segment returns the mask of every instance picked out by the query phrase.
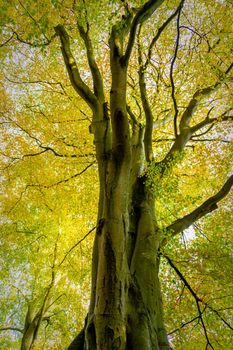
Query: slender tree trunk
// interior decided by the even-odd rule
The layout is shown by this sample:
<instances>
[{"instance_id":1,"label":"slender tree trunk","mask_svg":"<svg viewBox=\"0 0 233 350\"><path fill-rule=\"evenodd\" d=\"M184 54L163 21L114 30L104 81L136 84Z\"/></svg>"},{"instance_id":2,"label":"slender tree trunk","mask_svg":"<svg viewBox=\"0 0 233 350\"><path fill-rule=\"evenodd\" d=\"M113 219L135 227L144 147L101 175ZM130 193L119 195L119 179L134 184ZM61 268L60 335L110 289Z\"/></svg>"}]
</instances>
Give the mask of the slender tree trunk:
<instances>
[{"instance_id":1,"label":"slender tree trunk","mask_svg":"<svg viewBox=\"0 0 233 350\"><path fill-rule=\"evenodd\" d=\"M30 328L27 329L24 334L21 342L21 346L20 350L31 350L35 341L35 337L34 334L35 330L35 326L31 325Z\"/></svg>"},{"instance_id":2,"label":"slender tree trunk","mask_svg":"<svg viewBox=\"0 0 233 350\"><path fill-rule=\"evenodd\" d=\"M27 313L25 319L24 331L21 343L21 347L20 350L31 350L36 339L37 332L38 328L39 316L38 314L34 316L33 313L31 305L29 303Z\"/></svg>"},{"instance_id":3,"label":"slender tree trunk","mask_svg":"<svg viewBox=\"0 0 233 350\"><path fill-rule=\"evenodd\" d=\"M55 274L54 270L55 264L56 259L57 245L55 244L53 265L51 272L51 278L50 283L45 293L43 301L40 308L36 311L35 308L32 303L28 303L28 307L26 315L25 320L23 335L21 343L21 347L20 350L32 350L34 347L35 342L37 338L38 332L44 317L50 306L49 303L49 299L51 291L54 285L55 278Z\"/></svg>"}]
</instances>

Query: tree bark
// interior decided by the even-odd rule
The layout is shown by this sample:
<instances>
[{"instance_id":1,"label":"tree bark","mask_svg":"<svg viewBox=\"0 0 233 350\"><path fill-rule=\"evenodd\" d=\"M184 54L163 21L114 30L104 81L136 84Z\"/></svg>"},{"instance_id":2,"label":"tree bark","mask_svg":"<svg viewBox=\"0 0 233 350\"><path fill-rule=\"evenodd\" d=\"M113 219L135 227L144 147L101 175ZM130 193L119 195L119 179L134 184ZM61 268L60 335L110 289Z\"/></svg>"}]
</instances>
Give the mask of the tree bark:
<instances>
[{"instance_id":1,"label":"tree bark","mask_svg":"<svg viewBox=\"0 0 233 350\"><path fill-rule=\"evenodd\" d=\"M133 189L129 197L130 178L122 174L111 188L110 198L105 198L106 204L104 211L105 217L100 221L97 229L93 255L93 275L95 279L92 286L90 307L84 329L71 345L68 350L103 350L116 349L127 350L131 349L164 350L170 349L163 321L161 294L158 275L159 269L158 247L159 243L158 231L154 213L154 199L152 193L146 188L143 177L138 177L133 184ZM115 171L120 172L115 165Z\"/></svg>"},{"instance_id":2,"label":"tree bark","mask_svg":"<svg viewBox=\"0 0 233 350\"><path fill-rule=\"evenodd\" d=\"M70 346L68 350L104 350L115 349L126 350L131 349L166 350L170 349L163 321L161 294L158 275L159 271L159 231L155 216L153 192L146 186L143 171L146 158L144 136L144 128L139 125L134 125L131 138L128 130L125 95L121 92L125 88L124 81L125 68L117 66L119 80L113 82L111 97L111 121L113 126L112 150L108 153L108 157L99 155L99 164L100 196L98 220L93 251L91 302L84 328L78 336ZM100 132L97 128L95 136L101 145ZM114 64L119 64L119 61L111 64L114 70ZM102 137L106 136L102 132Z\"/></svg>"},{"instance_id":3,"label":"tree bark","mask_svg":"<svg viewBox=\"0 0 233 350\"><path fill-rule=\"evenodd\" d=\"M33 313L32 307L29 303L27 313L25 318L25 322L22 340L21 342L21 346L20 350L28 350L32 349L33 345L35 341L39 324L39 314L38 312L35 316Z\"/></svg>"}]
</instances>

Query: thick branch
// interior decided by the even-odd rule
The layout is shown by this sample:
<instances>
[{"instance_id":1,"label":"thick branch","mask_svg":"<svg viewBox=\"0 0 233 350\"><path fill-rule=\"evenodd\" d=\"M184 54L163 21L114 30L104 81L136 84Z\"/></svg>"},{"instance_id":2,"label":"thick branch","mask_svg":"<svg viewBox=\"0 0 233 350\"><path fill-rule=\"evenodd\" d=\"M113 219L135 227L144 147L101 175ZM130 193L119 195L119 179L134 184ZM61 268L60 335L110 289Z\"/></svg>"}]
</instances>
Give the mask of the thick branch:
<instances>
[{"instance_id":1,"label":"thick branch","mask_svg":"<svg viewBox=\"0 0 233 350\"><path fill-rule=\"evenodd\" d=\"M219 88L222 83L223 82L219 81L218 82L211 86L201 89L197 90L194 94L188 105L185 110L181 117L180 124L179 123L180 132L182 132L185 128L189 127L190 122L200 102L201 101Z\"/></svg>"},{"instance_id":2,"label":"thick branch","mask_svg":"<svg viewBox=\"0 0 233 350\"><path fill-rule=\"evenodd\" d=\"M192 117L196 110L200 102L218 89L225 81L232 78L227 78L226 75L230 72L232 68L232 63L228 68L223 74L223 78L216 82L215 84L202 89L197 90L194 94L187 107L181 117L180 124L179 123L180 133L184 129L188 127L192 118Z\"/></svg>"},{"instance_id":3,"label":"thick branch","mask_svg":"<svg viewBox=\"0 0 233 350\"><path fill-rule=\"evenodd\" d=\"M233 120L233 116L227 114L228 111L227 111L223 113L223 114L216 118L208 118L208 117L204 119L204 120L197 124L192 127L191 130L192 134L193 134L205 126L211 124L211 128L213 124L219 121L231 121ZM200 136L206 134L206 132L201 133L203 134L195 135L195 137ZM210 130L209 128L208 131Z\"/></svg>"},{"instance_id":4,"label":"thick branch","mask_svg":"<svg viewBox=\"0 0 233 350\"><path fill-rule=\"evenodd\" d=\"M192 212L188 214L182 218L178 219L166 228L167 231L171 233L171 236L174 236L179 233L191 226L193 223L207 214L217 209L218 208L217 203L227 196L227 195L230 191L233 184L233 175L231 175L219 191L218 193L211 197L207 200L201 205ZM166 243L166 239L164 239L161 244L162 246Z\"/></svg>"},{"instance_id":5,"label":"thick branch","mask_svg":"<svg viewBox=\"0 0 233 350\"><path fill-rule=\"evenodd\" d=\"M134 44L138 25L142 23L152 16L151 15L155 12L154 11L165 1L163 0L149 0L141 7L135 16L132 22L129 38L125 54L123 57L122 61L126 64L128 63Z\"/></svg>"},{"instance_id":6,"label":"thick branch","mask_svg":"<svg viewBox=\"0 0 233 350\"><path fill-rule=\"evenodd\" d=\"M192 140L192 138L201 136L207 134L213 127L215 123L224 122L233 120L233 116L227 114L230 110L226 111L219 116L215 118L209 118L209 114L212 109L208 112L208 113L206 118L192 127L191 128L188 124L187 126L183 126L182 129L181 133L176 137L173 144L171 148L165 157L160 163L163 169L170 161L170 167L172 163L171 161L176 153L182 151L190 140ZM196 135L194 134L198 131L204 127L210 125L209 128L200 134Z\"/></svg>"},{"instance_id":7,"label":"thick branch","mask_svg":"<svg viewBox=\"0 0 233 350\"><path fill-rule=\"evenodd\" d=\"M59 25L55 27L55 32L59 35L61 44L61 48L64 60L71 83L77 92L85 101L90 107L93 111L95 109L96 103L97 102L96 97L87 85L85 84L80 75L79 70L76 63L73 55L71 51L70 46L69 36L65 29L63 25Z\"/></svg>"},{"instance_id":8,"label":"thick branch","mask_svg":"<svg viewBox=\"0 0 233 350\"><path fill-rule=\"evenodd\" d=\"M83 40L86 47L88 61L90 69L92 74L94 89L95 96L103 103L104 101L104 93L103 82L101 74L95 59L92 44L89 35L89 30L85 31L85 29L79 24L78 23L78 27L80 35Z\"/></svg>"},{"instance_id":9,"label":"thick branch","mask_svg":"<svg viewBox=\"0 0 233 350\"><path fill-rule=\"evenodd\" d=\"M144 141L145 151L146 161L148 162L153 159L152 158L153 153L152 148L152 143L153 121L153 115L148 98L145 80L145 71L142 62L142 54L140 45L138 45L138 52L139 72L139 83L141 99L144 112L146 120L146 125L145 130Z\"/></svg>"},{"instance_id":10,"label":"thick branch","mask_svg":"<svg viewBox=\"0 0 233 350\"><path fill-rule=\"evenodd\" d=\"M171 148L165 157L160 163L162 167L166 166L168 162L172 160L176 152L180 152L184 149L187 143L191 138L196 131L209 124L212 124L217 121L223 121L231 119L231 117L225 115L226 113L225 111L222 116L218 118L210 119L209 114L212 109L208 112L207 116L204 120L190 128L190 123L193 116L201 101L217 90L222 84L228 80L230 80L233 78L225 76L232 70L232 63L228 68L223 74L223 78L222 78L213 85L207 87L196 91L182 115L179 126L180 132L176 137L174 142Z\"/></svg>"}]
</instances>

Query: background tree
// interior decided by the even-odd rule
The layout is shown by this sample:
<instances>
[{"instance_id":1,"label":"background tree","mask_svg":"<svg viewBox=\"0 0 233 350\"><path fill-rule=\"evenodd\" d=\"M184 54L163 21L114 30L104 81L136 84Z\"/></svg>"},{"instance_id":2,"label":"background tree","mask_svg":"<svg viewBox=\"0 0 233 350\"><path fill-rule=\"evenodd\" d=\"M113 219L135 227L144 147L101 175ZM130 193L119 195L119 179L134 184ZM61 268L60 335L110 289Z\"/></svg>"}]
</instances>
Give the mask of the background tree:
<instances>
[{"instance_id":1,"label":"background tree","mask_svg":"<svg viewBox=\"0 0 233 350\"><path fill-rule=\"evenodd\" d=\"M128 1L49 2L36 4L18 1L2 5L3 60L4 70L2 77L5 101L2 108L3 144L3 194L6 204L4 211L4 227L22 223L21 214L31 221L30 226L57 218L70 227L64 231L70 245L57 254L57 229L52 232L50 250L59 257L48 269L60 267L76 243L72 242L77 225L74 216L80 209L81 223L88 233L98 206L96 232L93 246L91 298L84 328L68 349L170 349L164 322L159 275L159 266L164 294L165 314L172 342L177 349L190 346L218 348L229 345L228 331L232 331L229 312L228 276L222 280L218 261L222 260L227 270L231 271L230 238L224 236L225 221L215 233L215 216L205 216L215 210L231 189L229 133L231 126L231 71L230 4L217 1L204 1L198 5L191 1ZM184 246L180 236L187 228L193 239ZM99 193L98 204L92 199L98 171ZM229 205L226 201L220 216L225 217ZM210 282L216 295L208 296ZM196 340L200 332L204 337L203 343ZM190 338L189 331L193 324L197 325ZM206 274L208 278L203 281L200 276ZM46 260L46 248L41 257ZM225 253L218 257L219 248ZM213 233L208 231L208 220ZM58 242L65 245L65 239ZM7 245L9 240L3 235ZM173 298L168 294L173 290Z\"/></svg>"}]
</instances>

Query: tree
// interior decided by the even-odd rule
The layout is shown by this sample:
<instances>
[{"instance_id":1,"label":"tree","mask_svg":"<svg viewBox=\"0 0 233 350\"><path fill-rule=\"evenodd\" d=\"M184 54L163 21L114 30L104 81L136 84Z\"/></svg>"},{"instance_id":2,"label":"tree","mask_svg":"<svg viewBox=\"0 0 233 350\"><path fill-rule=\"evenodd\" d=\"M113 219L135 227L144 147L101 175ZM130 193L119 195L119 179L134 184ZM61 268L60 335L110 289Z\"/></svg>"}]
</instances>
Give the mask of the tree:
<instances>
[{"instance_id":1,"label":"tree","mask_svg":"<svg viewBox=\"0 0 233 350\"><path fill-rule=\"evenodd\" d=\"M57 213L53 199L53 211L50 207L50 216L43 206L43 202L35 207L28 197L25 204L30 209L25 216L22 199L19 209L21 215L20 219L16 211L9 221L1 226L2 247L0 256L1 266L1 296L0 343L5 349L18 348L26 350L34 348L43 349L48 348L53 349L68 346L70 339L69 332L77 329L77 325L85 315L84 306L87 298L78 285L82 284L82 288L87 288L89 281L89 269L85 265L88 246L82 248L81 252L77 251L84 239L79 239L77 234L72 235L70 221L66 206ZM72 223L78 225L80 220L72 218ZM72 236L78 241L70 247L72 240ZM94 230L92 229L84 236L87 237ZM67 239L67 230L69 230L69 239ZM59 205L63 203L58 197ZM59 196L59 189L55 193ZM69 301L73 299L72 305ZM62 221L65 216L65 222Z\"/></svg>"},{"instance_id":2,"label":"tree","mask_svg":"<svg viewBox=\"0 0 233 350\"><path fill-rule=\"evenodd\" d=\"M233 182L233 177L229 175L229 158L228 139L223 139L232 119L230 104L230 93L231 75L229 21L226 15L232 5L218 1L204 1L198 5L191 1L175 1L149 0L132 2L123 1L77 2L62 4L58 1L49 1L37 6L28 2L3 6L5 26L3 34L7 37L2 45L5 50L5 66L9 65L9 60L15 64L19 58L14 50L17 42L27 48L26 52L32 62L49 59L58 61L58 41L71 86L78 97L79 108L91 120L90 131L93 136L98 173L99 191L97 221L92 257L92 278L90 305L83 329L71 344L68 349L144 349L165 350L170 348L164 321L159 272L162 257L166 259L195 301L207 346L213 348L203 317L204 309L211 307L199 297L168 254L171 241L175 250L178 235L218 208L218 203L228 195ZM52 134L41 131L34 137L35 129L21 126L14 118L13 123L32 141L36 141L37 149L31 144L30 152L22 153L25 158L50 154L62 158L72 158L72 153L60 153L61 144L48 141ZM41 78L42 69L26 61L26 83L43 85L42 92L36 88L29 96L34 100L41 100L41 106L47 105L46 111L51 111L45 85L58 84L56 71L61 69L58 65L50 71L56 80L51 83ZM203 168L197 169L197 164L207 152L208 157ZM44 114L43 110L32 104L29 112ZM188 183L184 186L181 173L189 177ZM208 188L209 195L199 185L201 180ZM218 152L222 160L221 166L215 164ZM23 82L25 73L20 71L18 83ZM218 143L218 148L209 145L210 139ZM39 73L40 78L33 80L30 74ZM230 324L222 317L226 327L231 328ZM62 83L59 90L67 93ZM16 19L15 10L20 11L20 16ZM198 184L193 186L192 175ZM15 81L6 75L7 81ZM9 153L5 151L5 157L9 159ZM171 208L174 219L168 212ZM26 98L22 95L18 102ZM65 137L64 144L69 145ZM189 158L193 162L188 166ZM29 182L26 189L32 187ZM219 312L212 307L212 312ZM58 170L62 174L62 166Z\"/></svg>"}]
</instances>

